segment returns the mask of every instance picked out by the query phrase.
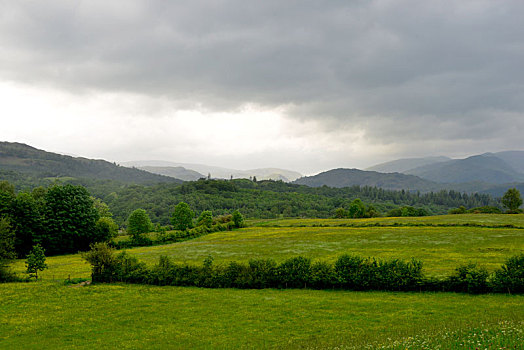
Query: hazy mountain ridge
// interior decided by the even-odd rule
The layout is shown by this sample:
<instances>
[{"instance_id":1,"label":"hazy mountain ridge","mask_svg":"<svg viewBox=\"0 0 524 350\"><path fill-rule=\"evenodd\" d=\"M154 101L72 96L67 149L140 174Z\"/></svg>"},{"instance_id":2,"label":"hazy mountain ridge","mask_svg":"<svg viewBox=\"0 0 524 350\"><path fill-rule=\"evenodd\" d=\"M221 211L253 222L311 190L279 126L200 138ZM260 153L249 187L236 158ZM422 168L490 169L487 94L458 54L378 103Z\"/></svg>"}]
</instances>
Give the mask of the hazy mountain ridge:
<instances>
[{"instance_id":1,"label":"hazy mountain ridge","mask_svg":"<svg viewBox=\"0 0 524 350\"><path fill-rule=\"evenodd\" d=\"M384 173L404 173L409 170L423 166L443 162L450 161L451 158L443 156L438 156L434 157L412 158L406 158L390 161L373 166L363 170L370 171L374 171Z\"/></svg>"},{"instance_id":2,"label":"hazy mountain ridge","mask_svg":"<svg viewBox=\"0 0 524 350\"><path fill-rule=\"evenodd\" d=\"M441 185L415 176L398 173L383 173L372 171L367 171L356 169L346 169L341 168L331 170L312 176L303 177L292 182L296 184L306 185L312 187L320 187L324 185L337 188L355 186L368 186L394 190L409 190L426 192L443 189Z\"/></svg>"},{"instance_id":3,"label":"hazy mountain ridge","mask_svg":"<svg viewBox=\"0 0 524 350\"><path fill-rule=\"evenodd\" d=\"M409 170L406 173L439 183L462 183L466 182L477 181L495 184L501 184L515 182L524 182L524 174L518 172L504 160L492 154L484 154L469 157L464 159L457 159L428 165Z\"/></svg>"},{"instance_id":4,"label":"hazy mountain ridge","mask_svg":"<svg viewBox=\"0 0 524 350\"><path fill-rule=\"evenodd\" d=\"M96 160L79 157L75 157L44 151L22 143L0 142L0 169L35 175L41 177L79 177L89 179L101 179L114 180L126 183L133 183L140 184L166 182L182 182L173 178L151 173L143 170L123 167L104 160Z\"/></svg>"},{"instance_id":5,"label":"hazy mountain ridge","mask_svg":"<svg viewBox=\"0 0 524 350\"><path fill-rule=\"evenodd\" d=\"M124 166L133 166L138 168L151 167L181 167L187 170L191 170L200 173L206 177L209 175L213 178L226 179L235 178L248 178L257 177L258 180L281 180L287 182L293 181L302 176L301 174L295 171L277 168L262 168L243 170L213 166L203 164L183 163L170 162L168 161L147 160L145 161L137 161L121 162L120 164Z\"/></svg>"},{"instance_id":6,"label":"hazy mountain ridge","mask_svg":"<svg viewBox=\"0 0 524 350\"><path fill-rule=\"evenodd\" d=\"M137 168L143 170L153 173L172 177L186 181L194 181L205 177L204 175L196 171L184 168L180 166L176 167L168 166L160 167L162 166L142 166Z\"/></svg>"}]
</instances>

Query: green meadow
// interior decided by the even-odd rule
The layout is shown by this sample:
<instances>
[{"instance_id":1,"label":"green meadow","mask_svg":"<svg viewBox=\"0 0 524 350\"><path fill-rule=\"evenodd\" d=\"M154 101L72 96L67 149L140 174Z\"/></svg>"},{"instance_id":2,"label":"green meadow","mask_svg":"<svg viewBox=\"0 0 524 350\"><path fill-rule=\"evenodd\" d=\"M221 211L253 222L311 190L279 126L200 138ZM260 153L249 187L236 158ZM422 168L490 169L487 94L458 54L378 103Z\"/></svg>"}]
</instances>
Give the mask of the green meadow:
<instances>
[{"instance_id":1,"label":"green meadow","mask_svg":"<svg viewBox=\"0 0 524 350\"><path fill-rule=\"evenodd\" d=\"M256 258L270 258L281 261L293 256L302 255L321 260L333 261L342 253L350 253L368 257L409 259L413 257L422 261L426 274L434 276L442 276L450 274L459 265L471 262L478 263L491 271L497 268L509 257L524 251L524 229L465 226L392 226L350 227L330 226L334 221L329 219L303 220L305 227L294 226L299 220L279 220L280 227L255 225L243 229L213 233L199 238L178 243L129 249L129 253L150 264L156 263L161 255L170 256L174 261L200 264L210 254L216 263L226 263L233 260L243 262ZM48 258L49 269L41 274L45 278L89 277L89 266L76 254ZM456 219L458 223L484 222L493 225L502 225L504 215L464 215L422 218L426 224L434 224ZM524 215L506 215L514 224L524 223ZM388 218L354 220L361 223L381 221L386 222ZM395 218L395 222L406 223L412 222L414 218ZM24 267L23 261L17 261L14 270L23 271ZM340 220L340 223L349 223L353 220Z\"/></svg>"},{"instance_id":2,"label":"green meadow","mask_svg":"<svg viewBox=\"0 0 524 350\"><path fill-rule=\"evenodd\" d=\"M79 254L48 257L49 269L42 273L42 282L0 284L2 312L0 316L0 348L12 349L67 348L264 348L352 349L373 348L400 349L473 349L481 345L487 348L518 348L524 341L524 295L466 295L451 293L411 293L298 290L256 290L210 289L130 285L125 284L73 286L63 284L65 278L90 277L90 267ZM272 258L278 261L299 255L332 262L342 253L352 253L367 257L408 259L412 257L422 260L426 274L436 276L448 275L460 264L476 262L492 271L513 255L524 252L524 229L515 228L524 225L524 215L454 215L440 217L345 220L320 219L251 221L248 227L238 230L214 233L195 239L173 244L129 249L129 253L150 264L156 263L161 255L171 256L174 261L200 264L210 254L219 265L233 260L243 262L253 258ZM24 269L24 261L18 260L13 269L21 274Z\"/></svg>"},{"instance_id":3,"label":"green meadow","mask_svg":"<svg viewBox=\"0 0 524 350\"><path fill-rule=\"evenodd\" d=\"M79 287L47 282L2 284L2 312L0 316L0 349L29 349L152 348L156 349L175 348L185 349L194 348L269 348L350 349L377 348L414 349L459 348L474 349L478 341L501 347L511 348L520 344L524 338L522 331L524 316L524 297L503 295L465 295L450 293L400 293L294 290L248 290L165 287L115 284Z\"/></svg>"}]
</instances>

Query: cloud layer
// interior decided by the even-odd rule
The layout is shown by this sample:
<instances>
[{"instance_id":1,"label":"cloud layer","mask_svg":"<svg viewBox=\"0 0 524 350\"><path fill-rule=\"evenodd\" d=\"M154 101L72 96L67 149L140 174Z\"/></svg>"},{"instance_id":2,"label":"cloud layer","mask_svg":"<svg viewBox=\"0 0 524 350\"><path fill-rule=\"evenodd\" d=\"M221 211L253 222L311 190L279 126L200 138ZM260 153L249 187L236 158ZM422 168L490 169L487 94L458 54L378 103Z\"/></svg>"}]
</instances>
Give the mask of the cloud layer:
<instances>
[{"instance_id":1,"label":"cloud layer","mask_svg":"<svg viewBox=\"0 0 524 350\"><path fill-rule=\"evenodd\" d=\"M260 116L269 111L278 116L287 127L301 129L297 133L280 130L271 135L301 142L277 142L278 146L290 149L289 158L306 143L327 148L314 153L317 158L322 154L331 159L326 165L350 166L350 162L362 163L363 157L378 161L389 157L434 154L460 155L491 150L523 148L520 131L524 129L524 3L520 1L466 1L452 2L405 0L397 1L266 1L260 2L238 1L49 1L44 2L18 1L0 1L0 81L86 97L116 95L131 105L134 114L153 125L163 118L180 121L180 111L191 111L221 120L223 125L237 122L230 115L253 119L243 131L249 132ZM274 157L270 145L262 147L269 134L256 133L257 147L240 140L240 145L263 159ZM126 117L128 106L115 112L115 119ZM215 145L218 154L225 154L230 145L221 150ZM349 157L343 157L343 149L349 149ZM186 121L196 117L186 113Z\"/></svg>"}]
</instances>

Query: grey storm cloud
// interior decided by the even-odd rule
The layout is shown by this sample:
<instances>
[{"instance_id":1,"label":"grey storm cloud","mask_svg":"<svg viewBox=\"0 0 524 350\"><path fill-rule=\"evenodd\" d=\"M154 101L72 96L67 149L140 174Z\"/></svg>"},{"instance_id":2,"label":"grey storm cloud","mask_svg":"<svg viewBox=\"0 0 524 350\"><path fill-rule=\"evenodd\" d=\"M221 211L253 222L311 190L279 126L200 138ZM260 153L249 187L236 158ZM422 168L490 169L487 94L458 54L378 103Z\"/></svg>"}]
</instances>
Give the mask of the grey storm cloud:
<instances>
[{"instance_id":1,"label":"grey storm cloud","mask_svg":"<svg viewBox=\"0 0 524 350\"><path fill-rule=\"evenodd\" d=\"M354 125L366 130L366 138L386 141L401 137L414 140L465 139L483 137L487 140L507 137L507 143L493 143L498 147L508 147L519 138L515 131L524 127L524 1L422 1L416 0L380 1L108 1L0 1L0 74L2 78L26 83L50 85L72 91L122 91L164 97L175 102L216 111L232 110L249 102L265 107L287 106L289 115L299 119L319 119L328 129Z\"/></svg>"}]
</instances>

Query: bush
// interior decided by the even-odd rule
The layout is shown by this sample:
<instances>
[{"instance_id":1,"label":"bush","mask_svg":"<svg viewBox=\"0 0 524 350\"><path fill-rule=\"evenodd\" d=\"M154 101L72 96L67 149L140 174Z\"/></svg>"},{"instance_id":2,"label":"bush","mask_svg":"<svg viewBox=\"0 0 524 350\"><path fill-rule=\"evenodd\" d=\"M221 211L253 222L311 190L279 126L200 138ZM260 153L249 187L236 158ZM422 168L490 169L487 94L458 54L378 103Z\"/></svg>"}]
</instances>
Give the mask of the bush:
<instances>
[{"instance_id":1,"label":"bush","mask_svg":"<svg viewBox=\"0 0 524 350\"><path fill-rule=\"evenodd\" d=\"M467 209L463 206L458 207L460 208L451 209L447 212L450 214L463 214L467 213Z\"/></svg>"},{"instance_id":2,"label":"bush","mask_svg":"<svg viewBox=\"0 0 524 350\"><path fill-rule=\"evenodd\" d=\"M449 290L454 291L473 294L486 292L488 289L488 284L487 280L489 275L485 268L479 267L474 263L464 265L457 268L454 275L450 276L447 281L448 287Z\"/></svg>"},{"instance_id":3,"label":"bush","mask_svg":"<svg viewBox=\"0 0 524 350\"><path fill-rule=\"evenodd\" d=\"M277 271L278 281L281 286L287 288L305 288L310 279L310 275L311 259L300 256L288 259L279 265Z\"/></svg>"},{"instance_id":4,"label":"bush","mask_svg":"<svg viewBox=\"0 0 524 350\"><path fill-rule=\"evenodd\" d=\"M91 250L87 252L82 254L82 258L92 265L91 272L92 282L112 282L114 277L115 259L114 249L110 247L107 243L96 243L91 245Z\"/></svg>"},{"instance_id":5,"label":"bush","mask_svg":"<svg viewBox=\"0 0 524 350\"><path fill-rule=\"evenodd\" d=\"M495 291L513 293L524 293L524 254L520 254L509 258L501 268L501 269L496 271L492 280L492 285Z\"/></svg>"}]
</instances>

